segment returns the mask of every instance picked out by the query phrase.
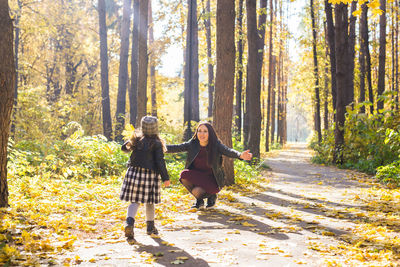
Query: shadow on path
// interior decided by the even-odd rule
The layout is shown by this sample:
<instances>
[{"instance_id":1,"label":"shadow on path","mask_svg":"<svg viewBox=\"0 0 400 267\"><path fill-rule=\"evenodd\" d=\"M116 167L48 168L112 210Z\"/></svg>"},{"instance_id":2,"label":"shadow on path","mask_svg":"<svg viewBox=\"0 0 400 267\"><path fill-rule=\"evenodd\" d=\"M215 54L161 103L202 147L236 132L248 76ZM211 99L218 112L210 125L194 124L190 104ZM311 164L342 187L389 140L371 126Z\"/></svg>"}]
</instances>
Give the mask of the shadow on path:
<instances>
[{"instance_id":1,"label":"shadow on path","mask_svg":"<svg viewBox=\"0 0 400 267\"><path fill-rule=\"evenodd\" d=\"M160 238L151 238L158 243L158 246L150 245L146 245L136 242L133 244L140 246L136 250L139 252L145 252L153 254L154 258L157 258L156 263L165 266L176 266L176 264L179 264L179 266L191 266L206 267L210 265L204 260L200 258L195 258L183 249L175 246L175 245L164 240ZM184 257L188 259L184 260L181 260L182 263L171 263L177 261L177 257Z\"/></svg>"}]
</instances>

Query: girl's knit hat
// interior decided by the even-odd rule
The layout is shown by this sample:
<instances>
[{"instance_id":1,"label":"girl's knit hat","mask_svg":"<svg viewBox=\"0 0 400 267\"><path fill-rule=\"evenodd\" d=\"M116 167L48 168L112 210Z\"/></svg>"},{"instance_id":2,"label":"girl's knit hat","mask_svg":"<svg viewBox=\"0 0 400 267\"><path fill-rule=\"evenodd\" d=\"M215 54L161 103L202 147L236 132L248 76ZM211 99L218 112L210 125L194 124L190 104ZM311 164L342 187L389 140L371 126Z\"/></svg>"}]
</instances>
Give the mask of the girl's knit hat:
<instances>
[{"instance_id":1,"label":"girl's knit hat","mask_svg":"<svg viewBox=\"0 0 400 267\"><path fill-rule=\"evenodd\" d=\"M143 116L141 120L141 128L143 135L157 135L158 133L158 120L156 117L152 116Z\"/></svg>"}]
</instances>

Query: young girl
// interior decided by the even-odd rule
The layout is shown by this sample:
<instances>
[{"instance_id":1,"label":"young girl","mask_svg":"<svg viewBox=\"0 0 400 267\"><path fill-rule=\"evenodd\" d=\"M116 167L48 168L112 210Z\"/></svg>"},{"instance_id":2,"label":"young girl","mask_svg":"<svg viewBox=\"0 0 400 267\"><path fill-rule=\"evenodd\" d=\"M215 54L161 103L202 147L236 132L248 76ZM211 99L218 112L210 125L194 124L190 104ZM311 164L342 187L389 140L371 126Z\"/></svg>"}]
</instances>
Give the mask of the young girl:
<instances>
[{"instance_id":1,"label":"young girl","mask_svg":"<svg viewBox=\"0 0 400 267\"><path fill-rule=\"evenodd\" d=\"M168 187L170 183L168 173L166 169L164 158L165 145L158 135L158 121L156 117L146 116L141 119L141 134L133 134L131 138L121 146L122 151L127 152L132 152L128 164L128 169L125 176L121 190L120 199L131 203L128 208L125 231L125 236L129 239L134 239L134 226L135 218L140 202L146 205L147 234L159 234L154 224L155 211L154 210L154 204L160 203L160 175L165 187Z\"/></svg>"}]
</instances>

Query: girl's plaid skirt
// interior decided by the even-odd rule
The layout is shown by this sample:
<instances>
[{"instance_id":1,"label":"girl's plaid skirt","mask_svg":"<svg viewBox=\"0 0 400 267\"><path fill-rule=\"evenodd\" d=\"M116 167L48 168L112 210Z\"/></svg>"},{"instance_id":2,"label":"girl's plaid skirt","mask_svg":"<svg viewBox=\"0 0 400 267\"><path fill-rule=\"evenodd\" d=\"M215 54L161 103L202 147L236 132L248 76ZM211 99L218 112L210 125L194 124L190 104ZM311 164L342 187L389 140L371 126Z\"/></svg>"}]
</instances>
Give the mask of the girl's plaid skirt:
<instances>
[{"instance_id":1,"label":"girl's plaid skirt","mask_svg":"<svg viewBox=\"0 0 400 267\"><path fill-rule=\"evenodd\" d=\"M120 199L125 201L138 203L149 204L155 204L160 203L160 197L161 183L159 175L155 171L139 167L129 167L126 173L122 186L120 195Z\"/></svg>"}]
</instances>

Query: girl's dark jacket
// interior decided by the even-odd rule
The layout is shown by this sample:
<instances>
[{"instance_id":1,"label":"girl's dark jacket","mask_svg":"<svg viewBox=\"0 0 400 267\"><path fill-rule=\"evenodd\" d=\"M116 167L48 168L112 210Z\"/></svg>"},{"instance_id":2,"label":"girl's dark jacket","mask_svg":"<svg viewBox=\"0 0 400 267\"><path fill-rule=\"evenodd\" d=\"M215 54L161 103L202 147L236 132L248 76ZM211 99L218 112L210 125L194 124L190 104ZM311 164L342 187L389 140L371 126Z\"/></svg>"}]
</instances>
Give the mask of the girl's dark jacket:
<instances>
[{"instance_id":1,"label":"girl's dark jacket","mask_svg":"<svg viewBox=\"0 0 400 267\"><path fill-rule=\"evenodd\" d=\"M225 184L225 177L222 166L222 155L233 158L240 158L241 153L233 149L229 148L223 144L218 140L216 144L217 149L213 149L215 154L213 158L212 166L211 167L215 178L219 188L221 189ZM193 162L196 157L200 151L200 144L198 139L192 139L187 142L177 145L167 145L167 153L188 152L185 167L186 169L190 169Z\"/></svg>"},{"instance_id":2,"label":"girl's dark jacket","mask_svg":"<svg viewBox=\"0 0 400 267\"><path fill-rule=\"evenodd\" d=\"M170 179L165 165L163 147L162 143L158 140L151 141L146 138L144 138L140 140L139 139L131 154L128 166L133 167L139 167L152 170L158 173L161 177L162 181L166 181ZM126 146L129 140L122 145L121 150L125 152L130 152Z\"/></svg>"}]
</instances>

